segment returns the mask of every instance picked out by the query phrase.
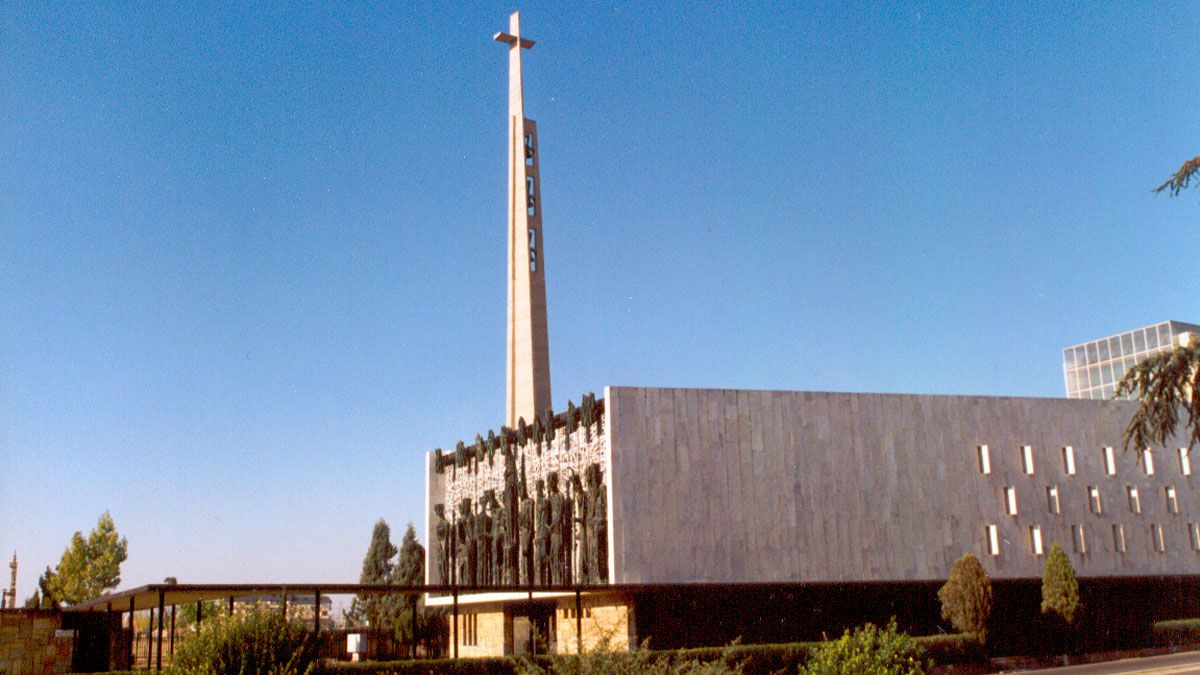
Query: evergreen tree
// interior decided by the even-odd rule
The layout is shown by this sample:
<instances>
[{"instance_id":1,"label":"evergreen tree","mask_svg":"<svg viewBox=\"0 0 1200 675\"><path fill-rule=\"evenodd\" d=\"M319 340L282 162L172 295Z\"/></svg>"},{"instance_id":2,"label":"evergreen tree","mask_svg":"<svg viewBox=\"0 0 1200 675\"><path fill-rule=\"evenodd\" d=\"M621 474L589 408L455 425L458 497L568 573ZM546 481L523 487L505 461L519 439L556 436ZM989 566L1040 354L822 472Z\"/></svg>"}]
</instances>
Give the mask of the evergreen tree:
<instances>
[{"instance_id":1,"label":"evergreen tree","mask_svg":"<svg viewBox=\"0 0 1200 675\"><path fill-rule=\"evenodd\" d=\"M1042 598L1041 609L1043 613L1059 617L1067 625L1073 624L1080 604L1079 588L1074 569L1068 557L1056 541L1051 546L1045 562L1042 584Z\"/></svg>"},{"instance_id":2,"label":"evergreen tree","mask_svg":"<svg viewBox=\"0 0 1200 675\"><path fill-rule=\"evenodd\" d=\"M50 597L54 603L61 602L75 604L99 597L107 590L114 588L120 583L120 565L127 558L128 540L119 537L112 516L107 511L100 516L96 528L85 538L79 530L75 532L56 569L43 575L45 581L42 591L43 598Z\"/></svg>"},{"instance_id":3,"label":"evergreen tree","mask_svg":"<svg viewBox=\"0 0 1200 675\"><path fill-rule=\"evenodd\" d=\"M381 518L374 527L368 550L364 559L360 580L361 584L386 584L391 582L393 566L393 557L397 554L397 550L390 540L390 529L385 520ZM390 628L392 624L389 609L391 604L386 595L358 595L354 600L346 616L347 624L353 627L367 626L382 629Z\"/></svg>"},{"instance_id":4,"label":"evergreen tree","mask_svg":"<svg viewBox=\"0 0 1200 675\"><path fill-rule=\"evenodd\" d=\"M987 643L987 625L992 611L993 595L990 580L976 557L968 551L954 563L947 581L938 592L943 619L950 621L957 630L972 633L980 643Z\"/></svg>"},{"instance_id":5,"label":"evergreen tree","mask_svg":"<svg viewBox=\"0 0 1200 675\"><path fill-rule=\"evenodd\" d=\"M393 584L409 586L423 584L425 576L425 549L417 539L414 526L409 522L402 540L396 565L393 570ZM421 636L427 624L423 599L419 594L412 596L393 596L397 603L396 638L406 645L412 644L414 636Z\"/></svg>"}]
</instances>

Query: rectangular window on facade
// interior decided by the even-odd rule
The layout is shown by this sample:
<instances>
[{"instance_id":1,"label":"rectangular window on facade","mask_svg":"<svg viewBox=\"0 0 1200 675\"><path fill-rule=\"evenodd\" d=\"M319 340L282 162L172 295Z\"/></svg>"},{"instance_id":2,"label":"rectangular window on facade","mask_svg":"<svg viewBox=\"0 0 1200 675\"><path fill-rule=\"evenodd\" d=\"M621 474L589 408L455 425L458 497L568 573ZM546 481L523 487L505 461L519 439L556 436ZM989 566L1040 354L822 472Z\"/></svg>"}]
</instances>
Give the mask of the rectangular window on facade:
<instances>
[{"instance_id":1,"label":"rectangular window on facade","mask_svg":"<svg viewBox=\"0 0 1200 675\"><path fill-rule=\"evenodd\" d=\"M1097 514L1102 514L1102 508L1100 492L1098 487L1094 486L1089 486L1088 491L1090 506L1092 513Z\"/></svg>"},{"instance_id":2,"label":"rectangular window on facade","mask_svg":"<svg viewBox=\"0 0 1200 675\"><path fill-rule=\"evenodd\" d=\"M1034 466L1032 445L1023 445L1022 450L1023 464L1025 473L1030 475L1034 474Z\"/></svg>"},{"instance_id":3,"label":"rectangular window on facade","mask_svg":"<svg viewBox=\"0 0 1200 675\"><path fill-rule=\"evenodd\" d=\"M982 474L991 474L990 461L990 455L988 445L979 445L977 448L978 455L979 469Z\"/></svg>"},{"instance_id":4,"label":"rectangular window on facade","mask_svg":"<svg viewBox=\"0 0 1200 675\"><path fill-rule=\"evenodd\" d=\"M1004 487L1004 495L1006 512L1010 515L1017 515L1018 511L1017 510L1016 493L1014 487Z\"/></svg>"},{"instance_id":5,"label":"rectangular window on facade","mask_svg":"<svg viewBox=\"0 0 1200 675\"><path fill-rule=\"evenodd\" d=\"M1155 551L1160 553L1165 552L1165 541L1163 529L1160 524L1151 524L1151 536Z\"/></svg>"},{"instance_id":6,"label":"rectangular window on facade","mask_svg":"<svg viewBox=\"0 0 1200 675\"><path fill-rule=\"evenodd\" d=\"M1192 547L1194 551L1200 551L1200 523L1189 523L1189 531Z\"/></svg>"},{"instance_id":7,"label":"rectangular window on facade","mask_svg":"<svg viewBox=\"0 0 1200 675\"><path fill-rule=\"evenodd\" d=\"M1112 526L1113 530L1114 548L1117 553L1124 554L1127 550L1124 529L1122 524L1115 524Z\"/></svg>"},{"instance_id":8,"label":"rectangular window on facade","mask_svg":"<svg viewBox=\"0 0 1200 675\"><path fill-rule=\"evenodd\" d=\"M1148 448L1144 450L1142 458L1143 467L1146 475L1154 475L1154 470L1153 455L1151 449Z\"/></svg>"},{"instance_id":9,"label":"rectangular window on facade","mask_svg":"<svg viewBox=\"0 0 1200 675\"><path fill-rule=\"evenodd\" d=\"M1179 513L1177 494L1175 489L1172 485L1165 488L1166 503L1168 512L1174 514Z\"/></svg>"},{"instance_id":10,"label":"rectangular window on facade","mask_svg":"<svg viewBox=\"0 0 1200 675\"><path fill-rule=\"evenodd\" d=\"M1057 514L1061 513L1061 509L1058 490L1058 486L1048 486L1046 489L1048 512L1052 514Z\"/></svg>"},{"instance_id":11,"label":"rectangular window on facade","mask_svg":"<svg viewBox=\"0 0 1200 675\"><path fill-rule=\"evenodd\" d=\"M996 525L988 525L986 528L986 533L990 555L995 556L999 555L1000 550L999 545L998 533Z\"/></svg>"},{"instance_id":12,"label":"rectangular window on facade","mask_svg":"<svg viewBox=\"0 0 1200 675\"><path fill-rule=\"evenodd\" d=\"M1180 471L1182 475L1187 476L1191 475L1189 452L1189 448L1183 447L1185 448L1178 448L1180 467Z\"/></svg>"},{"instance_id":13,"label":"rectangular window on facade","mask_svg":"<svg viewBox=\"0 0 1200 675\"><path fill-rule=\"evenodd\" d=\"M1087 550L1085 535L1083 525L1073 525L1072 530L1074 545L1074 551L1079 554L1086 554Z\"/></svg>"},{"instance_id":14,"label":"rectangular window on facade","mask_svg":"<svg viewBox=\"0 0 1200 675\"><path fill-rule=\"evenodd\" d=\"M1030 540L1032 553L1036 556L1041 556L1043 553L1042 534L1039 526L1030 526Z\"/></svg>"},{"instance_id":15,"label":"rectangular window on facade","mask_svg":"<svg viewBox=\"0 0 1200 675\"><path fill-rule=\"evenodd\" d=\"M1064 470L1067 475L1073 475L1076 473L1074 453L1072 446L1063 446L1062 451Z\"/></svg>"},{"instance_id":16,"label":"rectangular window on facade","mask_svg":"<svg viewBox=\"0 0 1200 675\"><path fill-rule=\"evenodd\" d=\"M1114 451L1113 447L1107 445L1103 450L1105 467L1106 473L1111 476L1116 474L1116 469Z\"/></svg>"},{"instance_id":17,"label":"rectangular window on facade","mask_svg":"<svg viewBox=\"0 0 1200 675\"><path fill-rule=\"evenodd\" d=\"M1129 508L1131 512L1136 514L1141 512L1140 501L1137 486L1127 486L1127 492Z\"/></svg>"}]
</instances>

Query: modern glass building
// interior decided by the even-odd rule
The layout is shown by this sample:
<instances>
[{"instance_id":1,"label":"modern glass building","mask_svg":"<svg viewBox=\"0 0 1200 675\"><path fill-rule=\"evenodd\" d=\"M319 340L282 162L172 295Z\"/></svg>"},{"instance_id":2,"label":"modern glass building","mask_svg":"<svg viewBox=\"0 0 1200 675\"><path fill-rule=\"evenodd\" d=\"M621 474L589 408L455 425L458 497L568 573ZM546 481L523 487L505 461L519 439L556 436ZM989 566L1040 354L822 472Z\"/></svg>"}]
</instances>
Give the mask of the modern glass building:
<instances>
[{"instance_id":1,"label":"modern glass building","mask_svg":"<svg viewBox=\"0 0 1200 675\"><path fill-rule=\"evenodd\" d=\"M1181 334L1192 333L1200 337L1200 326L1176 321L1166 321L1063 349L1063 366L1067 398L1102 399L1112 398L1116 385L1127 371L1135 364L1154 354L1168 350L1179 344Z\"/></svg>"}]
</instances>

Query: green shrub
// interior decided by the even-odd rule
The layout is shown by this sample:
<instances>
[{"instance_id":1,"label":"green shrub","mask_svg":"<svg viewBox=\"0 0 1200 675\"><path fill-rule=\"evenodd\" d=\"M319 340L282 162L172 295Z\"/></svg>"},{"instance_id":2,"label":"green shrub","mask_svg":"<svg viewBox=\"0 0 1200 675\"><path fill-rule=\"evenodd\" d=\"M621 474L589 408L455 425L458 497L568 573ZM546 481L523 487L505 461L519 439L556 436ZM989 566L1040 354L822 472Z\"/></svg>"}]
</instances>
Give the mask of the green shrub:
<instances>
[{"instance_id":1,"label":"green shrub","mask_svg":"<svg viewBox=\"0 0 1200 675\"><path fill-rule=\"evenodd\" d=\"M1176 646L1200 643L1200 619L1182 619L1156 622L1152 628L1152 643L1157 646Z\"/></svg>"},{"instance_id":2,"label":"green shrub","mask_svg":"<svg viewBox=\"0 0 1200 675\"><path fill-rule=\"evenodd\" d=\"M1041 610L1043 614L1049 614L1059 617L1067 625L1073 624L1080 604L1079 587L1073 567L1068 557L1056 541L1051 546L1045 562L1042 583L1042 597Z\"/></svg>"},{"instance_id":3,"label":"green shrub","mask_svg":"<svg viewBox=\"0 0 1200 675\"><path fill-rule=\"evenodd\" d=\"M941 616L952 623L957 630L964 631L975 635L979 642L987 644L987 625L992 611L993 595L990 580L976 557L968 551L953 564L947 582L938 590L938 597L941 604Z\"/></svg>"},{"instance_id":4,"label":"green shrub","mask_svg":"<svg viewBox=\"0 0 1200 675\"><path fill-rule=\"evenodd\" d=\"M885 628L881 629L870 623L851 631L847 630L840 639L823 643L816 649L811 660L801 668L799 672L815 675L856 675L861 674L898 675L919 674L925 672L925 663L921 660L922 650L913 637L898 631L894 617Z\"/></svg>"},{"instance_id":5,"label":"green shrub","mask_svg":"<svg viewBox=\"0 0 1200 675\"><path fill-rule=\"evenodd\" d=\"M317 644L306 626L286 620L279 611L256 608L245 613L205 621L199 633L184 639L172 659L168 672L180 674L198 675L298 675L317 672Z\"/></svg>"}]
</instances>

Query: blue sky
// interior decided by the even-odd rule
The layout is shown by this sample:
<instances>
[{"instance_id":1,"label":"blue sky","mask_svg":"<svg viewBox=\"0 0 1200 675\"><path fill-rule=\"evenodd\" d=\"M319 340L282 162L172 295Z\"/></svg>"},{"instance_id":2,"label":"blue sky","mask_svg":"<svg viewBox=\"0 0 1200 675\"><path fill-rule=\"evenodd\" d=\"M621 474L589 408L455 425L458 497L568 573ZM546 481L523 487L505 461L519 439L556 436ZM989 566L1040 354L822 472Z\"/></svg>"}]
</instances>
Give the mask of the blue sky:
<instances>
[{"instance_id":1,"label":"blue sky","mask_svg":"<svg viewBox=\"0 0 1200 675\"><path fill-rule=\"evenodd\" d=\"M506 50L490 41L516 7L537 46L526 57L527 113L539 122L553 387L556 407L606 384L1062 396L1060 347L1162 319L1200 320L1200 192L1173 199L1148 192L1200 148L1197 126L1200 5L1041 3L756 4L395 3L226 5L12 3L0 5L0 556L20 552L22 601L40 570L55 563L73 530L88 530L106 508L131 543L123 586L159 581L356 580L374 520L385 517L398 535L423 513L422 453L499 425L503 416Z\"/></svg>"}]
</instances>

